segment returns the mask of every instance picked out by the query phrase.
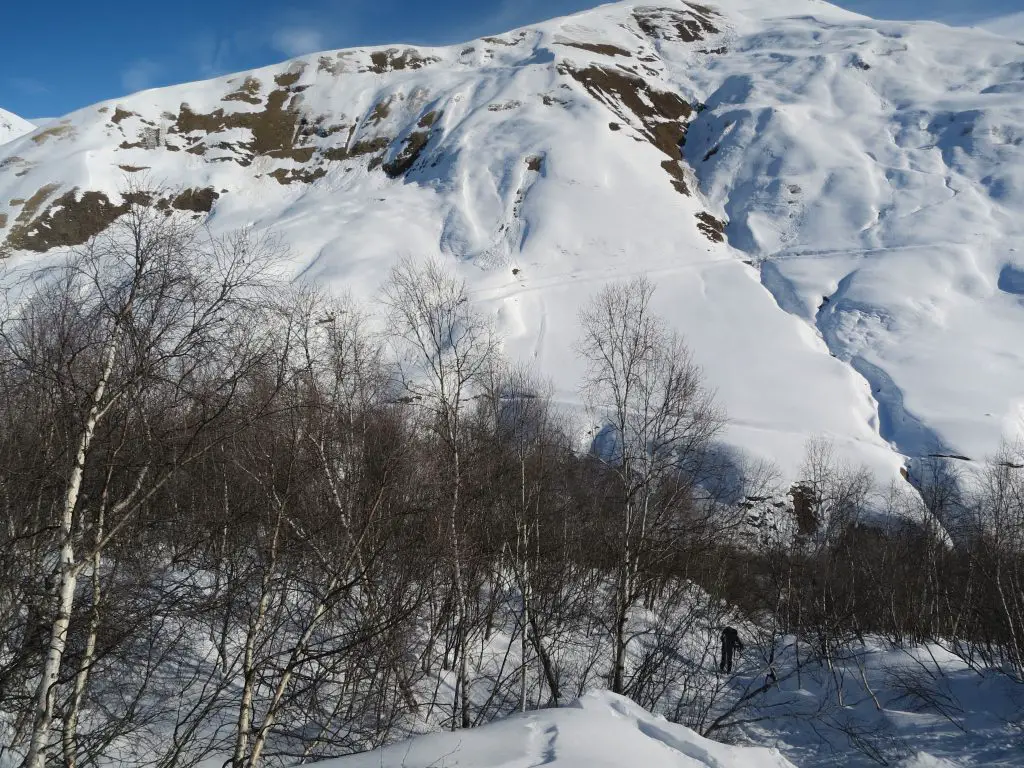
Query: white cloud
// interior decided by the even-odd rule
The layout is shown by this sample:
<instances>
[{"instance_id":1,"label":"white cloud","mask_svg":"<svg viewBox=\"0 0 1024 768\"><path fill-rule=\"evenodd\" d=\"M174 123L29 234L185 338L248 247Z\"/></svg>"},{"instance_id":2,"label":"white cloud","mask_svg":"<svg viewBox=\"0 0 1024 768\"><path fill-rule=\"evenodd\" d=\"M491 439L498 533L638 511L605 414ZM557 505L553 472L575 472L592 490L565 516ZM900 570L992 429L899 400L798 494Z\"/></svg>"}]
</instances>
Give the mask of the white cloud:
<instances>
[{"instance_id":1,"label":"white cloud","mask_svg":"<svg viewBox=\"0 0 1024 768\"><path fill-rule=\"evenodd\" d=\"M281 28L273 33L271 40L271 44L274 49L289 57L294 57L322 50L324 49L322 33L318 30L306 27Z\"/></svg>"},{"instance_id":2,"label":"white cloud","mask_svg":"<svg viewBox=\"0 0 1024 768\"><path fill-rule=\"evenodd\" d=\"M149 88L154 84L154 79L161 70L161 65L149 59L136 59L121 73L121 82L127 92L133 92Z\"/></svg>"}]
</instances>

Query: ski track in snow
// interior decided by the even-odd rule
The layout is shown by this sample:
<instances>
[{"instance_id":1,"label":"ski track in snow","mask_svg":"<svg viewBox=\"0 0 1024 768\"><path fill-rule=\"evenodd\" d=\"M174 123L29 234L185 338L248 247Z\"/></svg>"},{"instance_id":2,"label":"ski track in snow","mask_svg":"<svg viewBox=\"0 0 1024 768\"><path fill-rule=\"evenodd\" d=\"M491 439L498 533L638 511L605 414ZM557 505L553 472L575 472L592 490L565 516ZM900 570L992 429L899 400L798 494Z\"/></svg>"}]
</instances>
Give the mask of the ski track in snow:
<instances>
[{"instance_id":1,"label":"ski track in snow","mask_svg":"<svg viewBox=\"0 0 1024 768\"><path fill-rule=\"evenodd\" d=\"M552 764L556 762L557 756L556 746L559 732L558 726L553 723L549 724L541 729L538 723L530 723L531 735L536 741L537 754L531 768Z\"/></svg>"}]
</instances>

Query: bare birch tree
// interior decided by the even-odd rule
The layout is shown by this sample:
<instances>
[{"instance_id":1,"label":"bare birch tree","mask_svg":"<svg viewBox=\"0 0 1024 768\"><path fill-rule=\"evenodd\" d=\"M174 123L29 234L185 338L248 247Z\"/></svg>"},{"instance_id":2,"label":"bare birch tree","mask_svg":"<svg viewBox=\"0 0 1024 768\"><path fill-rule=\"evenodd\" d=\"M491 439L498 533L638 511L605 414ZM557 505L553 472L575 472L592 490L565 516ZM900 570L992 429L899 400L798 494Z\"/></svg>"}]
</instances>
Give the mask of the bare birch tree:
<instances>
[{"instance_id":1,"label":"bare birch tree","mask_svg":"<svg viewBox=\"0 0 1024 768\"><path fill-rule=\"evenodd\" d=\"M582 391L586 406L593 412L599 431L594 442L594 452L614 476L621 513L617 548L611 633L613 645L611 689L619 694L625 690L625 667L629 634L627 626L630 610L643 593L640 573L654 530L671 524L670 512L689 502L709 446L725 422L683 340L650 307L655 286L644 276L627 283L612 284L601 290L579 314L583 333L576 348L588 367Z\"/></svg>"},{"instance_id":2,"label":"bare birch tree","mask_svg":"<svg viewBox=\"0 0 1024 768\"><path fill-rule=\"evenodd\" d=\"M435 260L414 261L406 258L394 267L383 290L383 300L389 311L388 320L397 356L397 383L403 394L426 412L429 428L443 445L447 474L447 556L457 612L456 619L457 683L452 725L471 726L468 662L469 609L462 538L465 476L462 432L464 419L472 397L482 386L499 353L497 340L490 322L472 306L465 283Z\"/></svg>"},{"instance_id":3,"label":"bare birch tree","mask_svg":"<svg viewBox=\"0 0 1024 768\"><path fill-rule=\"evenodd\" d=\"M243 233L225 241L214 241L190 221L157 210L137 195L127 213L112 227L54 267L32 275L26 298L5 322L0 337L8 358L18 367L23 383L55 397L54 428L67 433L67 457L61 457L63 486L46 523L54 557L40 565L51 573L52 595L46 646L38 675L25 768L41 768L48 759L58 685L80 576L99 566L103 550L125 530L176 471L205 448L207 437L229 412L230 399L261 350L253 315L271 248ZM72 686L71 708L65 717L64 753L73 756L77 708L88 680L90 639ZM96 443L99 436L128 430L137 446L149 446L130 461L120 457L116 445ZM97 493L82 495L87 485Z\"/></svg>"}]
</instances>

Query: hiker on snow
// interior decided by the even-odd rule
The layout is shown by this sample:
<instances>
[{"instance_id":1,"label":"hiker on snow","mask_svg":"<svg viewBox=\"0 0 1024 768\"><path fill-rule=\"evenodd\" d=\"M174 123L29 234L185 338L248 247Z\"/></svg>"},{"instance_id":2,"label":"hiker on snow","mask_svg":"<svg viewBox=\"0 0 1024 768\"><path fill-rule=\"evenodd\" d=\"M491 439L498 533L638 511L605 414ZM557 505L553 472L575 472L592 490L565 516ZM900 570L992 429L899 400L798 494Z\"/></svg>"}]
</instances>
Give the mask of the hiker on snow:
<instances>
[{"instance_id":1,"label":"hiker on snow","mask_svg":"<svg viewBox=\"0 0 1024 768\"><path fill-rule=\"evenodd\" d=\"M720 671L727 672L732 672L733 658L734 651L742 651L744 646L739 638L738 632L735 628L727 626L722 630L721 637L721 654Z\"/></svg>"}]
</instances>

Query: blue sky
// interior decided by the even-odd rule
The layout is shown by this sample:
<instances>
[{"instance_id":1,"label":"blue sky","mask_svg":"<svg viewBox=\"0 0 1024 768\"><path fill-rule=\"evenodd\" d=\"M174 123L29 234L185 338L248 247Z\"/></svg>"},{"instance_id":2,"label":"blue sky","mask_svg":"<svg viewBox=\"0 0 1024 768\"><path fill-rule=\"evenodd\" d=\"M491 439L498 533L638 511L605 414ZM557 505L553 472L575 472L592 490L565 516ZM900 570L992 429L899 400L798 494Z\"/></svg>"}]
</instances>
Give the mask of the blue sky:
<instances>
[{"instance_id":1,"label":"blue sky","mask_svg":"<svg viewBox=\"0 0 1024 768\"><path fill-rule=\"evenodd\" d=\"M195 80L257 67L318 50L389 43L451 44L592 7L603 0L307 0L288 4L269 0L174 0L167 2L112 0L11 0L4 9L0 41L0 107L29 118L59 116L80 107L145 88ZM959 24L974 23L1024 10L1023 0L831 0L844 7L880 18L933 19ZM1017 25L1024 35L1024 14L1018 14ZM1002 32L1005 23L994 24Z\"/></svg>"},{"instance_id":2,"label":"blue sky","mask_svg":"<svg viewBox=\"0 0 1024 768\"><path fill-rule=\"evenodd\" d=\"M0 48L0 107L28 118L61 115L83 106L145 88L195 80L260 66L318 50L389 43L450 44L595 6L600 0L309 0L291 5L267 0L179 0L156 3L134 1L24 0L5 6Z\"/></svg>"}]
</instances>

